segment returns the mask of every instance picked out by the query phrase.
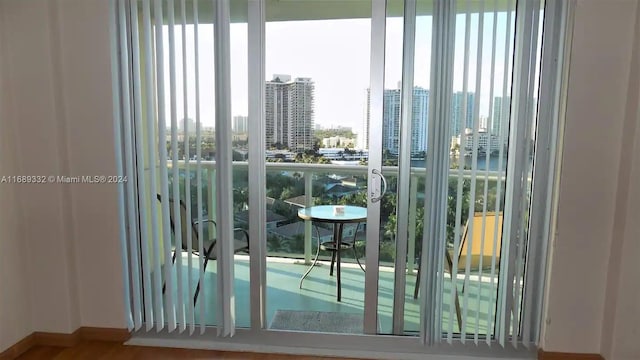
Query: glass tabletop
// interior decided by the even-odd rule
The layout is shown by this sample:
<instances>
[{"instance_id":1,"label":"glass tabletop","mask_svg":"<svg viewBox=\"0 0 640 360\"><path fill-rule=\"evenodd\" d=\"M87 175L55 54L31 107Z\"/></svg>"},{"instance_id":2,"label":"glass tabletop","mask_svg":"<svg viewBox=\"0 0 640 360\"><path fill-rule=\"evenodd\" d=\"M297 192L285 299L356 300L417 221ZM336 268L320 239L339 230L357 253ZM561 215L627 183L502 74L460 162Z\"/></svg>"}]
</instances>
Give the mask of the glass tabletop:
<instances>
[{"instance_id":1,"label":"glass tabletop","mask_svg":"<svg viewBox=\"0 0 640 360\"><path fill-rule=\"evenodd\" d=\"M301 209L297 212L299 217L305 220L333 222L357 222L366 220L367 216L367 208L348 205L320 205Z\"/></svg>"}]
</instances>

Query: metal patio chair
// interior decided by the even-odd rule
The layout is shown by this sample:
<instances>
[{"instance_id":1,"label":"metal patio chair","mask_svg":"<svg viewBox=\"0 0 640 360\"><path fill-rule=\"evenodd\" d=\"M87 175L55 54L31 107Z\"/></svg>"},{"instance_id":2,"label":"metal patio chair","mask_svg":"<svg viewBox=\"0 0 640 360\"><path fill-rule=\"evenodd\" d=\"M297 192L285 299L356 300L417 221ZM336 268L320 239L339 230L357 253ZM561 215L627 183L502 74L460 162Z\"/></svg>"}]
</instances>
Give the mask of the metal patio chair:
<instances>
[{"instance_id":1,"label":"metal patio chair","mask_svg":"<svg viewBox=\"0 0 640 360\"><path fill-rule=\"evenodd\" d=\"M209 219L204 219L200 221L196 220L189 221L187 218L186 206L182 200L180 200L181 245L180 251L188 252L200 256L201 251L204 256L204 262L203 271L205 271L209 260L216 260L217 255L215 249L217 239L207 239L203 240L203 249L197 249L199 242L199 236L197 226L199 222L206 223L211 223L216 226L215 220ZM234 228L234 253L249 253L249 234L245 229L239 228ZM170 213L170 222L172 234L175 236L175 222L173 210L174 199L169 199ZM194 306L196 304L200 289L200 281L198 281L194 297ZM187 231L191 231L192 237L192 248L189 248L187 240ZM173 248L172 264L175 264L175 260L179 249ZM157 194L158 201L162 202L161 194ZM166 285L163 285L163 295L165 291Z\"/></svg>"},{"instance_id":2,"label":"metal patio chair","mask_svg":"<svg viewBox=\"0 0 640 360\"><path fill-rule=\"evenodd\" d=\"M493 245L493 240L495 235L495 224L496 218L495 214L491 214L475 213L472 219L469 219L465 224L459 249L458 250L458 262L455 267L460 270L465 271L466 267L467 257L470 251L471 256L470 263L470 268L475 269L479 268L481 257L483 267L491 265L494 252ZM496 269L499 268L500 252L501 248L502 222L503 218L502 213L498 214L498 223L497 240L495 252L496 258ZM453 265L452 254L455 249L445 249L445 256L447 269L450 274L453 274ZM455 305L458 324L461 331L461 315L458 292L455 288ZM414 299L417 299L419 292L421 267L418 267L414 289ZM473 220L473 231L471 249L469 249L469 222ZM484 220L484 244L481 242L483 227ZM464 294L464 284L462 291Z\"/></svg>"}]
</instances>

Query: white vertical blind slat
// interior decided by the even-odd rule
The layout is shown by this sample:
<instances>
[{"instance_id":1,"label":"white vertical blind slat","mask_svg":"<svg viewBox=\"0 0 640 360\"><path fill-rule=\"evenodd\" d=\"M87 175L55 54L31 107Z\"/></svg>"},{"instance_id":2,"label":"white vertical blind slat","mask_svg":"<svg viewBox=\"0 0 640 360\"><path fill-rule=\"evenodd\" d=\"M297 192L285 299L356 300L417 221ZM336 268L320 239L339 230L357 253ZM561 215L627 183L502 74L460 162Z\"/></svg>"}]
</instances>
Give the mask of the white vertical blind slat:
<instances>
[{"instance_id":1,"label":"white vertical blind slat","mask_svg":"<svg viewBox=\"0 0 640 360\"><path fill-rule=\"evenodd\" d=\"M513 93L511 116L514 120L510 128L509 154L507 168L507 177L505 193L504 229L503 234L504 244L501 249L499 306L498 341L503 347L511 335L513 344L517 344L519 314L515 288L516 284L519 244L519 238L525 235L520 232L520 224L524 220L523 205L526 201L525 194L526 173L528 158L526 142L532 117L530 110L532 106L531 92L536 56L533 43L538 40L532 38L532 33L538 31L532 27L536 15L532 14L535 0L524 2L517 2L517 9L514 58Z\"/></svg>"},{"instance_id":2,"label":"white vertical blind slat","mask_svg":"<svg viewBox=\"0 0 640 360\"><path fill-rule=\"evenodd\" d=\"M447 134L443 139L451 139L449 120L450 121L452 110L451 104L452 100L454 72L455 49L456 9L457 5L455 1L442 1L446 4L443 28L443 53L444 65L441 70L442 74L441 107L440 111L442 115L440 117L443 121L441 133ZM442 248L437 257L439 264L437 269L440 273L437 284L437 293L439 297L437 304L438 314L442 314L442 307L444 295L444 270L445 252L448 250L445 244L441 244ZM448 195L441 198L442 203L440 207L442 214L441 226L439 236L440 239L446 239L446 230L448 199ZM450 167L449 161L450 157L445 155L442 159L443 163L439 170L448 174ZM446 177L442 182L440 192L447 195L449 187L449 177ZM437 317L435 329L438 337L442 337L442 320ZM449 154L449 148L450 144L447 141L442 150L444 154ZM437 65L437 61L431 63L436 65L431 69L436 71L441 65Z\"/></svg>"},{"instance_id":3,"label":"white vertical blind slat","mask_svg":"<svg viewBox=\"0 0 640 360\"><path fill-rule=\"evenodd\" d=\"M441 176L449 171L449 137L449 120L453 70L453 61L455 42L451 30L455 28L455 3L443 0L434 3L434 27L432 47L432 57L446 60L441 64L434 60L431 64L431 89L435 89L430 100L428 139L430 150L427 154L425 192L425 231L423 237L423 254L420 267L425 275L421 279L423 294L421 298L421 333L423 342L431 345L442 341L442 334L443 264L445 256L446 220L448 177Z\"/></svg>"},{"instance_id":4,"label":"white vertical blind slat","mask_svg":"<svg viewBox=\"0 0 640 360\"><path fill-rule=\"evenodd\" d=\"M195 81L195 98L196 120L196 175L197 203L197 224L198 244L199 275L198 279L199 289L199 315L200 333L204 334L206 325L206 287L204 281L205 274L204 263L204 254L203 223L203 195L202 190L201 135L200 94L199 68L200 64L199 53L199 23L198 0L194 0L193 5L194 31L194 59Z\"/></svg>"},{"instance_id":5,"label":"white vertical blind slat","mask_svg":"<svg viewBox=\"0 0 640 360\"><path fill-rule=\"evenodd\" d=\"M531 28L527 27L527 29L531 29L532 33L526 35L530 37L529 50L529 58L524 61L528 61L527 92L525 96L524 102L526 114L523 119L525 125L522 138L524 151L521 158L526 158L530 151L531 137L530 129L533 118L533 88L536 81L534 77L536 66L536 62L531 60L532 56L535 60L537 45L538 19L539 13L536 9L536 1L532 0L527 3L528 7L525 16L531 17ZM515 256L515 271L513 299L513 312L511 328L511 341L513 346L517 348L520 338L520 306L521 284L523 268L522 259L524 252L525 229L524 228L527 218L525 215L529 206L529 201L521 201L520 204L517 234L518 233ZM525 197L529 187L529 173L530 167L525 164L522 169L521 195Z\"/></svg>"},{"instance_id":6,"label":"white vertical blind slat","mask_svg":"<svg viewBox=\"0 0 640 360\"><path fill-rule=\"evenodd\" d=\"M536 109L535 98L536 94L534 92L537 84L536 73L538 62L538 38L540 14L540 0L533 0L528 3L529 7L526 14L532 18L530 27L527 27L530 38L528 58L525 60L528 64L526 106L526 112L523 120L525 124L523 131L522 146L524 150L520 160L526 164L523 167L521 195L526 197L527 201L521 201L518 234L519 232L518 243L516 249L516 254L515 289L513 297L514 308L512 322L512 343L515 348L520 341L521 319L521 307L522 303L521 296L523 292L524 258L526 252L525 250L528 233L526 227L528 227L530 218L527 214L530 207L530 191L531 187L530 178L532 171L531 166L526 160L532 151L532 144L534 139L532 131Z\"/></svg>"},{"instance_id":7,"label":"white vertical blind slat","mask_svg":"<svg viewBox=\"0 0 640 360\"><path fill-rule=\"evenodd\" d=\"M187 47L187 30L186 19L187 15L186 0L180 0L181 23L182 35L182 53L183 109L183 120L185 167L185 202L187 223L191 224L192 217L191 210L191 191L190 144L189 114L188 107L188 76L187 68L188 64ZM193 248L193 243L191 227L186 229L187 261L187 282L188 292L187 301L185 305L187 309L187 317L186 322L189 326L189 333L192 334L195 330L195 316L194 305L192 300L194 296L194 287L192 274L193 258L192 250Z\"/></svg>"},{"instance_id":8,"label":"white vertical blind slat","mask_svg":"<svg viewBox=\"0 0 640 360\"><path fill-rule=\"evenodd\" d=\"M116 167L118 176L125 176L123 161L130 162L131 156L131 151L123 148L123 134L126 139L126 131L123 132L123 126L130 125L130 117L128 77L128 71L121 70L128 66L127 55L128 46L124 46L120 60L115 51L111 51L112 81L113 96L114 134ZM121 249L122 265L127 271L123 271L123 279L125 314L128 331L134 330L134 320L140 314L139 301L139 284L134 284L134 295L132 299L130 291L130 280L138 280L135 275L137 268L132 262L130 267L130 255L127 249L129 243L133 238L127 238L127 221L125 217L125 186L122 182L118 183L119 234ZM122 45L126 44L126 18L123 1L110 0L109 5L110 27L110 44L114 49L119 41ZM132 313L131 302L139 306ZM135 230L136 226L132 225L128 228ZM139 320L136 324L140 324Z\"/></svg>"},{"instance_id":9,"label":"white vertical blind slat","mask_svg":"<svg viewBox=\"0 0 640 360\"><path fill-rule=\"evenodd\" d=\"M148 202L151 212L150 216L151 220L153 259L153 270L154 280L153 284L154 306L156 328L159 333L164 327L164 311L162 289L162 277L160 263L160 248L158 222L157 220L158 210L156 196L157 192L156 179L156 169L157 163L155 154L157 149L153 140L155 132L155 106L154 102L155 96L152 96L155 88L154 84L153 67L152 36L150 0L144 0L143 5L144 48L145 66L145 84L146 114L146 128L147 152L148 161L146 162L149 168L149 191L150 197Z\"/></svg>"},{"instance_id":10,"label":"white vertical blind slat","mask_svg":"<svg viewBox=\"0 0 640 360\"><path fill-rule=\"evenodd\" d=\"M496 47L498 39L497 34L498 13L497 8L498 4L497 0L494 0L493 5L494 9L493 13L492 28L491 55L490 83L489 96L489 110L487 124L487 148L485 162L485 175L483 201L482 235L480 248L482 249L478 267L479 277L479 287L476 308L477 315L476 318L476 328L479 328L481 301L484 287L483 277L485 242L490 240L486 239L487 221L488 204L490 168L490 154L493 153L493 123L495 115L493 111L494 103L494 89L496 80L495 76L496 62ZM487 332L486 340L487 346L491 344L491 317L487 319L486 333ZM492 261L494 260L495 254L495 243L492 252ZM496 216L493 221L498 224L498 217ZM489 287L489 293L493 292L492 287ZM495 202L499 202L497 196ZM495 179L498 183L501 180ZM498 234L494 234L494 237Z\"/></svg>"},{"instance_id":11,"label":"white vertical blind slat","mask_svg":"<svg viewBox=\"0 0 640 360\"><path fill-rule=\"evenodd\" d=\"M180 182L178 158L178 135L177 102L176 64L175 23L175 5L174 0L167 0L169 53L169 66L171 133L172 171L172 191L173 209L169 209L173 212L172 218L177 220L181 218L181 198L179 182ZM182 262L182 221L174 221L172 230L174 243L173 244L175 261L175 265L171 265L172 271L171 277L176 274L177 283L176 310L176 322L181 333L185 328L185 312L183 299Z\"/></svg>"},{"instance_id":12,"label":"white vertical blind slat","mask_svg":"<svg viewBox=\"0 0 640 360\"><path fill-rule=\"evenodd\" d=\"M464 178L463 175L463 169L466 150L466 133L465 128L469 110L468 105L469 60L470 54L469 50L471 25L470 1L466 0L465 5L466 10L465 19L464 59L463 76L462 106L459 130L460 141L458 163L457 189L455 222L454 227L454 240L451 281L451 304L455 303L455 297L457 293L457 278L458 272L459 250L461 243L462 206ZM465 344L465 333L466 317L462 315L460 330L461 338L461 342ZM449 328L453 329L453 306L450 307ZM448 335L450 339L452 335L452 330Z\"/></svg>"},{"instance_id":13,"label":"white vertical blind slat","mask_svg":"<svg viewBox=\"0 0 640 360\"><path fill-rule=\"evenodd\" d=\"M127 201L127 208L128 214L134 215L129 217L129 232L131 271L131 279L133 283L133 299L135 330L141 329L142 324L142 319L141 280L139 259L140 257L138 248L140 239L138 235L139 221L138 212L135 201ZM125 97L126 101L122 103L128 108L124 126L125 146L125 153L127 154L126 167L127 182L126 183L127 194L129 199L134 199L136 195L135 181L136 175L134 165L134 154L132 126L133 112L131 108L131 90L132 86L129 82L129 73L127 68L127 74L125 83L123 87L126 88ZM126 3L122 0L120 12L124 23L127 15ZM129 51L123 51L121 55L122 57L122 64L128 64L129 58ZM126 43L126 33L124 31L122 40L123 44ZM132 66L140 66L137 62Z\"/></svg>"},{"instance_id":14,"label":"white vertical blind slat","mask_svg":"<svg viewBox=\"0 0 640 360\"><path fill-rule=\"evenodd\" d=\"M138 184L138 200L139 204L147 204L146 176L144 164L145 150L143 145L145 122L142 111L143 104L142 97L142 87L140 51L138 12L138 1L130 1L130 8L131 13L132 67L133 100L134 116L134 127L139 140L135 142L135 150L138 163L136 167ZM153 328L154 318L153 296L151 275L152 271L150 261L149 246L149 242L153 240L149 236L147 206L139 206L138 209L141 221L139 225L141 242L140 247L141 260L142 266L141 270L142 276L142 287L144 303L144 318L147 332ZM131 251L133 255L137 250L138 244L131 243Z\"/></svg>"},{"instance_id":15,"label":"white vertical blind slat","mask_svg":"<svg viewBox=\"0 0 640 360\"><path fill-rule=\"evenodd\" d=\"M476 55L476 73L473 112L473 123L472 127L473 137L471 150L472 154L471 186L469 204L469 216L466 242L467 250L465 266L465 289L471 289L470 276L473 244L475 240L474 226L476 195L477 185L478 163L479 125L482 72L483 49L484 27L484 1L481 1L478 16L478 23ZM464 304L463 325L468 321L469 299L468 290L463 293ZM474 327L473 332L474 336L473 339L475 344L478 345L478 329ZM466 326L462 326L466 331Z\"/></svg>"},{"instance_id":16,"label":"white vertical blind slat","mask_svg":"<svg viewBox=\"0 0 640 360\"><path fill-rule=\"evenodd\" d=\"M171 260L172 256L171 251L171 237L168 181L167 160L166 133L165 94L164 58L163 11L163 0L154 0L154 7L155 32L156 48L156 70L157 92L157 121L158 137L157 150L159 154L160 187L161 197L161 217L162 243L164 251L164 262L163 266L164 280L166 287L164 294L165 298L165 305L164 310L168 320L168 329L170 333L175 330L177 325L173 295L175 288ZM156 260L160 261L160 257Z\"/></svg>"},{"instance_id":17,"label":"white vertical blind slat","mask_svg":"<svg viewBox=\"0 0 640 360\"><path fill-rule=\"evenodd\" d=\"M218 241L216 246L218 271L217 276L218 294L218 334L224 336L234 336L235 330L234 266L233 199L232 195L233 187L231 109L230 48L230 5L229 0L212 0L215 9L214 32L215 103L216 130L215 134L216 146L216 202L217 226L216 236Z\"/></svg>"},{"instance_id":18,"label":"white vertical blind slat","mask_svg":"<svg viewBox=\"0 0 640 360\"><path fill-rule=\"evenodd\" d=\"M499 224L498 220L502 210L501 206L502 194L503 172L502 167L504 156L505 135L508 135L509 115L510 102L507 101L507 95L510 93L508 87L510 75L511 62L510 62L512 51L511 46L513 42L511 41L513 0L508 0L507 4L506 19L506 34L504 40L503 78L502 89L501 110L500 108L499 146L498 163L500 167L500 175L497 179L496 190L495 218L492 256L491 267L491 282L490 303L493 303L496 298L494 289L497 263L497 247L498 241L503 242L498 236ZM495 332L496 328L495 324L494 307L489 307L488 325Z\"/></svg>"},{"instance_id":19,"label":"white vertical blind slat","mask_svg":"<svg viewBox=\"0 0 640 360\"><path fill-rule=\"evenodd\" d=\"M438 65L432 65L432 71L442 72L443 76L443 83L447 85L442 85L442 94L446 97L443 103L442 114L441 118L445 120L445 130L449 134L445 138L451 138L450 131L446 130L451 128L449 123L453 112L452 108L454 71L456 29L457 1L448 1L444 18L443 31L443 55L442 57L447 65L446 71L441 71ZM444 293L443 289L444 283L444 267L441 266L442 275L439 288L440 304L441 308L443 303ZM452 344L453 322L452 324L453 316L450 317L447 339L448 343ZM446 183L445 192L449 191L449 179L447 176ZM440 260L445 262L445 254L440 254ZM446 165L443 170L449 172L450 166ZM447 198L445 201L445 208L449 206ZM447 247L443 246L443 253L448 251ZM446 239L446 229L444 234L441 239ZM446 214L443 221L446 223ZM450 311L455 307L452 304ZM438 324L443 323L438 319ZM437 62L432 62L432 64L437 64ZM437 333L442 333L442 330Z\"/></svg>"}]
</instances>

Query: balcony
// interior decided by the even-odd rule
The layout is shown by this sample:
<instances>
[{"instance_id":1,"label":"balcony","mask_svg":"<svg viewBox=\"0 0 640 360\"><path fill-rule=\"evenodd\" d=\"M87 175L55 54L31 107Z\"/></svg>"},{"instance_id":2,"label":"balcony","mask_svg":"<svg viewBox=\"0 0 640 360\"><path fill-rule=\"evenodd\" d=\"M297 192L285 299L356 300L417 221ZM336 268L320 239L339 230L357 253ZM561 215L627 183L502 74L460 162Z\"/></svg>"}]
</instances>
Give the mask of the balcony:
<instances>
[{"instance_id":1,"label":"balcony","mask_svg":"<svg viewBox=\"0 0 640 360\"><path fill-rule=\"evenodd\" d=\"M299 289L300 279L310 266L317 249L318 235L324 241L332 235L330 229L300 221L296 214L300 207L320 204L343 203L364 206L367 166L347 165L268 162L266 184L249 184L247 177L249 162L233 162L234 184L235 226L248 228L246 191L248 186L266 186L269 197L267 203L267 274L266 323L269 327L278 311L308 311L363 316L365 274L357 264L351 251L342 252L342 302L336 301L336 278L329 275L330 253L320 252L319 261ZM466 319L463 323L467 333L492 334L498 286L498 262L494 271L479 272L477 268L468 272L468 277L465 282L464 262L456 277L462 317ZM418 335L420 318L420 302L414 296L422 237L420 226L423 207L425 168L411 168L409 223L406 283L404 300L404 333ZM381 211L378 305L379 333L392 334L394 280L395 242L394 226L389 226L390 217L395 216L395 208L391 214ZM236 325L240 327L250 327L249 255L235 254ZM204 294L198 301L204 301L206 324L215 325L216 266L214 260L206 268ZM444 277L442 316L443 328L453 327L457 333L459 328L453 300L451 274L446 270ZM207 218L216 211L208 190L215 187L215 161L202 161L203 212ZM191 274L193 285L197 284L199 262L194 258L191 272L187 271L187 254L183 253L183 284L187 284L187 274ZM356 234L356 250L359 257L363 257L366 244L363 234ZM392 184L399 170L396 166L384 166L383 172ZM189 162L191 188L196 187L195 162ZM482 173L492 181L502 180L503 172ZM472 175L471 170L462 170L462 178L469 179ZM189 301L189 290L185 287L182 296L183 301ZM452 169L450 179L458 179L458 169ZM197 214L197 205L192 201L192 214ZM339 329L326 328L326 332L344 332ZM345 229L345 237L353 235L353 230ZM187 165L181 160L178 167L183 171ZM319 331L315 329L294 328L299 331ZM196 320L201 308L199 304L196 308ZM181 185L186 176L181 171ZM327 189L340 189L332 194ZM393 185L389 191L395 193Z\"/></svg>"}]
</instances>

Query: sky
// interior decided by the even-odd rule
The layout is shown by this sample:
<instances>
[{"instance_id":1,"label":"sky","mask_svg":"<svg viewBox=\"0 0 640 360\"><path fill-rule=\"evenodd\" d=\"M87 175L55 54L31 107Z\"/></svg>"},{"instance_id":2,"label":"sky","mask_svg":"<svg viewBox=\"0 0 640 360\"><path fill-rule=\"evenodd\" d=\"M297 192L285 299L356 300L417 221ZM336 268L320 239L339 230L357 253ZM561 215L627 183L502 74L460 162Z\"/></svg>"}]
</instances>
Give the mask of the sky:
<instances>
[{"instance_id":1,"label":"sky","mask_svg":"<svg viewBox=\"0 0 640 360\"><path fill-rule=\"evenodd\" d=\"M315 123L324 127L349 126L357 132L361 131L365 118L366 90L369 86L370 39L371 19L342 19L305 21L266 22L266 80L270 80L274 74L287 74L293 77L311 77L315 84ZM506 13L498 14L495 68L493 78L490 77L493 21L493 13L486 13L484 19L483 44L480 116L489 116L489 91L494 78L494 97L502 95L506 28ZM231 23L231 68L232 115L247 115L248 94L247 60L248 56L247 23ZM198 28L199 47L200 117L204 126L214 126L214 74L213 27L209 24L201 24ZM176 116L179 121L184 118L195 118L195 82L194 37L193 26L187 26L186 36L187 88L188 105L185 113L183 104L182 31L180 26L175 27ZM402 18L392 17L387 19L385 58L385 89L397 89L402 76ZM414 85L429 88L431 59L431 16L417 17L415 50ZM453 91L463 91L465 35L465 14L459 14L456 21L456 32ZM467 90L475 93L478 39L478 14L472 14L470 24L469 61ZM165 109L170 120L169 57L168 27L164 26L165 80Z\"/></svg>"}]
</instances>

